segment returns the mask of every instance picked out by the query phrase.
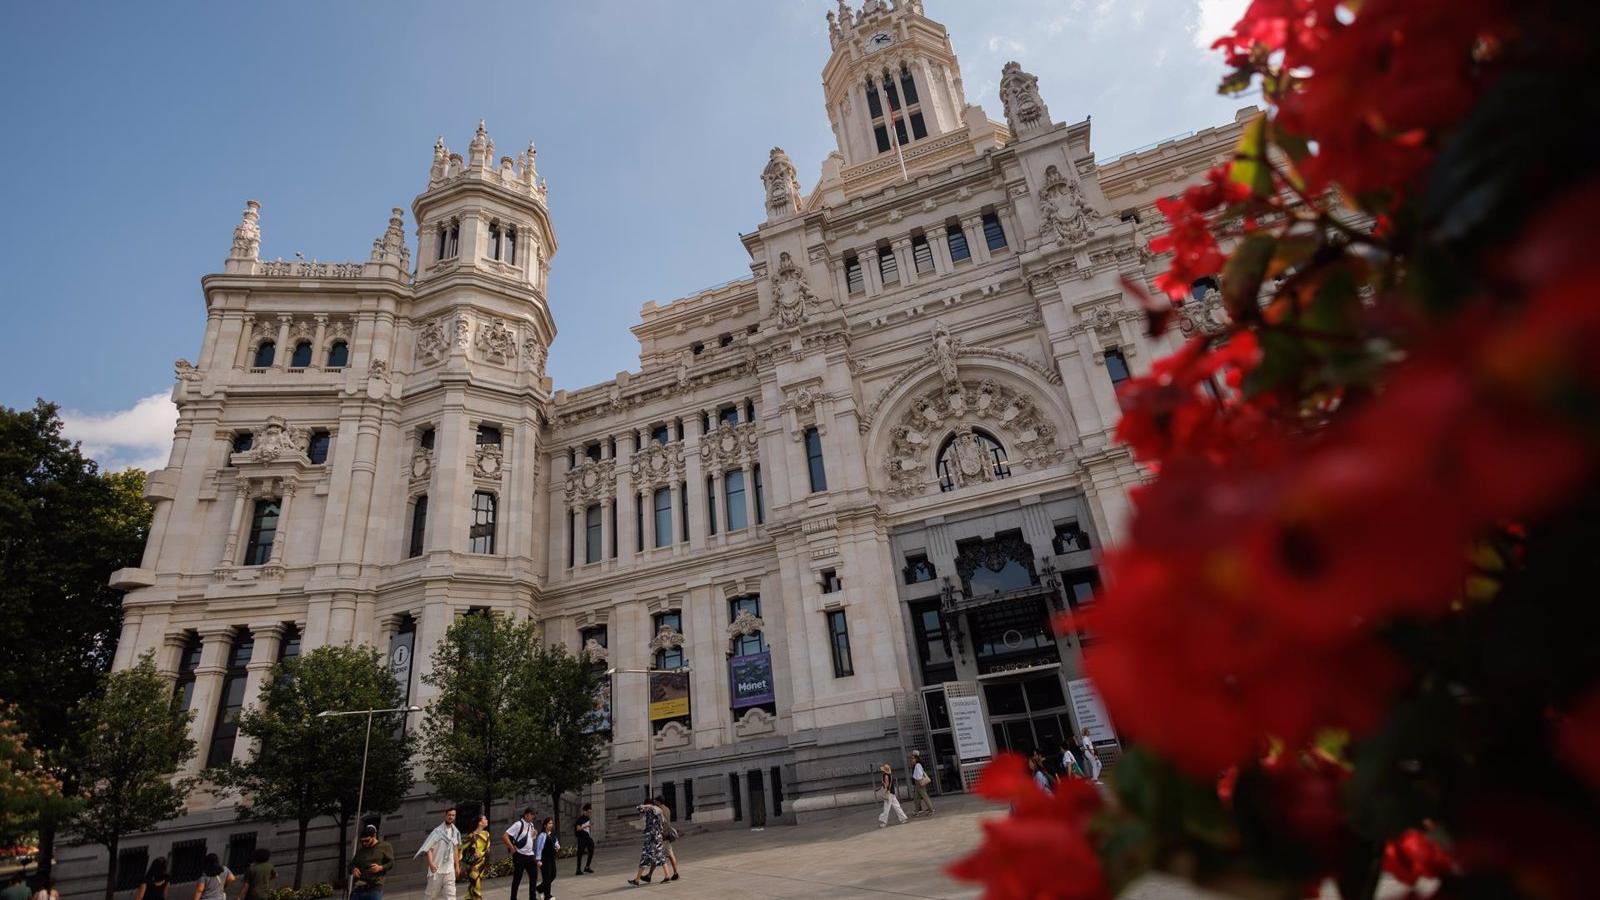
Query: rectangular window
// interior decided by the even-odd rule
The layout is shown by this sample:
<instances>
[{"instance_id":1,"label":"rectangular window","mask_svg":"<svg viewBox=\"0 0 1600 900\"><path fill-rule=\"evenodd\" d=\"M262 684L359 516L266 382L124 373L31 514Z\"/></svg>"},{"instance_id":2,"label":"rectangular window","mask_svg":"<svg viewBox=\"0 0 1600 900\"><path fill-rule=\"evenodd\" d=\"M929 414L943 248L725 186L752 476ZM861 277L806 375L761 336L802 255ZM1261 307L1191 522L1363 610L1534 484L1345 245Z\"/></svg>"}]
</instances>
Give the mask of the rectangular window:
<instances>
[{"instance_id":1,"label":"rectangular window","mask_svg":"<svg viewBox=\"0 0 1600 900\"><path fill-rule=\"evenodd\" d=\"M680 541L686 543L690 540L688 516L688 497L687 482L680 482L679 486L680 492L680 501L679 516L681 524L680 533Z\"/></svg>"},{"instance_id":2,"label":"rectangular window","mask_svg":"<svg viewBox=\"0 0 1600 900\"><path fill-rule=\"evenodd\" d=\"M931 248L926 235L920 234L913 238L911 245L914 268L918 275L934 271L934 260Z\"/></svg>"},{"instance_id":3,"label":"rectangular window","mask_svg":"<svg viewBox=\"0 0 1600 900\"><path fill-rule=\"evenodd\" d=\"M634 498L635 504L636 519L635 523L636 551L642 553L645 548L645 522L644 495L636 493Z\"/></svg>"},{"instance_id":4,"label":"rectangular window","mask_svg":"<svg viewBox=\"0 0 1600 900\"><path fill-rule=\"evenodd\" d=\"M735 656L751 655L768 650L768 645L762 632L758 630L746 635L740 634L733 637L733 650ZM756 618L761 618L761 603L759 595L750 595L729 600L729 615L730 623L736 620L742 611Z\"/></svg>"},{"instance_id":5,"label":"rectangular window","mask_svg":"<svg viewBox=\"0 0 1600 900\"><path fill-rule=\"evenodd\" d=\"M579 647L586 647L592 639L600 648L608 648L608 633L606 625L597 625L581 629Z\"/></svg>"},{"instance_id":6,"label":"rectangular window","mask_svg":"<svg viewBox=\"0 0 1600 900\"><path fill-rule=\"evenodd\" d=\"M231 834L228 839L225 865L233 872L239 873L245 871L251 863L251 858L256 848L257 842L257 834L253 832Z\"/></svg>"},{"instance_id":7,"label":"rectangular window","mask_svg":"<svg viewBox=\"0 0 1600 900\"><path fill-rule=\"evenodd\" d=\"M613 502L611 514L607 523L610 541L610 558L616 558L619 552L618 545L618 531L617 516L618 510Z\"/></svg>"},{"instance_id":8,"label":"rectangular window","mask_svg":"<svg viewBox=\"0 0 1600 900\"><path fill-rule=\"evenodd\" d=\"M845 610L834 610L827 613L828 628L834 673L834 677L839 678L854 675Z\"/></svg>"},{"instance_id":9,"label":"rectangular window","mask_svg":"<svg viewBox=\"0 0 1600 900\"><path fill-rule=\"evenodd\" d=\"M755 465L752 470L755 507L756 513L756 520L758 524L764 523L764 496L762 476L762 471L760 465Z\"/></svg>"},{"instance_id":10,"label":"rectangular window","mask_svg":"<svg viewBox=\"0 0 1600 900\"><path fill-rule=\"evenodd\" d=\"M243 705L249 663L253 650L253 638L248 628L237 629L228 657L228 664L219 693L218 702L206 764L209 769L227 765L232 759L238 728L238 721Z\"/></svg>"},{"instance_id":11,"label":"rectangular window","mask_svg":"<svg viewBox=\"0 0 1600 900\"><path fill-rule=\"evenodd\" d=\"M576 512L569 509L566 514L565 524L566 528L565 534L568 546L568 557L565 565L570 569L576 565L576 558L577 536L576 531L577 525Z\"/></svg>"},{"instance_id":12,"label":"rectangular window","mask_svg":"<svg viewBox=\"0 0 1600 900\"><path fill-rule=\"evenodd\" d=\"M878 258L881 279L884 284L898 283L900 279L898 272L898 263L896 254L892 249L885 247L879 249Z\"/></svg>"},{"instance_id":13,"label":"rectangular window","mask_svg":"<svg viewBox=\"0 0 1600 900\"><path fill-rule=\"evenodd\" d=\"M117 855L115 890L129 890L137 888L143 881L149 864L148 847L122 848Z\"/></svg>"},{"instance_id":14,"label":"rectangular window","mask_svg":"<svg viewBox=\"0 0 1600 900\"><path fill-rule=\"evenodd\" d=\"M301 647L301 635L298 626L292 622L284 623L284 629L279 644L277 662L282 663L296 658L300 655Z\"/></svg>"},{"instance_id":15,"label":"rectangular window","mask_svg":"<svg viewBox=\"0 0 1600 900\"><path fill-rule=\"evenodd\" d=\"M279 522L280 500L275 498L256 500L243 564L247 566L264 565L270 559Z\"/></svg>"},{"instance_id":16,"label":"rectangular window","mask_svg":"<svg viewBox=\"0 0 1600 900\"><path fill-rule=\"evenodd\" d=\"M180 658L173 694L182 710L189 710L192 701L197 669L202 650L201 642L197 634L192 631L188 633Z\"/></svg>"},{"instance_id":17,"label":"rectangular window","mask_svg":"<svg viewBox=\"0 0 1600 900\"><path fill-rule=\"evenodd\" d=\"M708 534L713 535L717 534L717 499L714 480L713 476L707 476L705 483L706 487Z\"/></svg>"},{"instance_id":18,"label":"rectangular window","mask_svg":"<svg viewBox=\"0 0 1600 900\"><path fill-rule=\"evenodd\" d=\"M585 511L585 563L595 563L600 561L602 557L602 535L603 531L602 510L601 505L595 504L587 507Z\"/></svg>"},{"instance_id":19,"label":"rectangular window","mask_svg":"<svg viewBox=\"0 0 1600 900\"><path fill-rule=\"evenodd\" d=\"M734 821L742 821L743 817L740 779L738 773L730 773L728 777L729 783L729 795L732 801Z\"/></svg>"},{"instance_id":20,"label":"rectangular window","mask_svg":"<svg viewBox=\"0 0 1600 900\"><path fill-rule=\"evenodd\" d=\"M956 673L953 659L937 601L928 601L910 605L918 657L924 685L931 685L954 679Z\"/></svg>"},{"instance_id":21,"label":"rectangular window","mask_svg":"<svg viewBox=\"0 0 1600 900\"><path fill-rule=\"evenodd\" d=\"M1111 381L1114 386L1118 386L1131 377L1123 352L1119 349L1109 349L1104 352L1104 362Z\"/></svg>"},{"instance_id":22,"label":"rectangular window","mask_svg":"<svg viewBox=\"0 0 1600 900\"><path fill-rule=\"evenodd\" d=\"M670 546L672 542L672 523L671 490L666 487L656 488L653 496L654 524L654 546L658 548Z\"/></svg>"},{"instance_id":23,"label":"rectangular window","mask_svg":"<svg viewBox=\"0 0 1600 900\"><path fill-rule=\"evenodd\" d=\"M981 221L983 231L988 250L996 251L1007 247L1006 236L995 212L983 213Z\"/></svg>"},{"instance_id":24,"label":"rectangular window","mask_svg":"<svg viewBox=\"0 0 1600 900\"><path fill-rule=\"evenodd\" d=\"M169 869L169 883L189 882L199 880L206 855L206 842L203 838L175 842L168 853Z\"/></svg>"},{"instance_id":25,"label":"rectangular window","mask_svg":"<svg viewBox=\"0 0 1600 900\"><path fill-rule=\"evenodd\" d=\"M946 226L946 232L952 263L970 259L970 252L965 233L961 226L956 223L951 223Z\"/></svg>"},{"instance_id":26,"label":"rectangular window","mask_svg":"<svg viewBox=\"0 0 1600 900\"><path fill-rule=\"evenodd\" d=\"M852 255L845 258L845 271L848 293L853 294L864 292L864 284L863 273L859 256Z\"/></svg>"},{"instance_id":27,"label":"rectangular window","mask_svg":"<svg viewBox=\"0 0 1600 900\"><path fill-rule=\"evenodd\" d=\"M874 125L874 136L878 152L882 153L888 151L891 147L887 127L882 123Z\"/></svg>"},{"instance_id":28,"label":"rectangular window","mask_svg":"<svg viewBox=\"0 0 1600 900\"><path fill-rule=\"evenodd\" d=\"M408 552L408 557L412 558L422 555L424 548L428 502L428 498L425 494L417 497L412 507L411 525Z\"/></svg>"},{"instance_id":29,"label":"rectangular window","mask_svg":"<svg viewBox=\"0 0 1600 900\"><path fill-rule=\"evenodd\" d=\"M834 593L842 589L842 582L838 576L835 569L830 568L824 570L820 573L819 580L821 588L821 593L826 594Z\"/></svg>"},{"instance_id":30,"label":"rectangular window","mask_svg":"<svg viewBox=\"0 0 1600 900\"><path fill-rule=\"evenodd\" d=\"M494 494L482 491L474 492L472 504L472 523L469 530L469 553L495 554L496 525L495 524L497 499Z\"/></svg>"},{"instance_id":31,"label":"rectangular window","mask_svg":"<svg viewBox=\"0 0 1600 900\"><path fill-rule=\"evenodd\" d=\"M602 450L602 445L598 442L594 442L585 447L585 457L592 461L600 461L603 455Z\"/></svg>"},{"instance_id":32,"label":"rectangular window","mask_svg":"<svg viewBox=\"0 0 1600 900\"><path fill-rule=\"evenodd\" d=\"M900 75L900 82L902 94L907 105L917 104L919 100L913 77L909 69L902 68Z\"/></svg>"},{"instance_id":33,"label":"rectangular window","mask_svg":"<svg viewBox=\"0 0 1600 900\"><path fill-rule=\"evenodd\" d=\"M926 137L927 133L923 116L919 110L911 113L909 116L912 128L912 135L914 140L919 140Z\"/></svg>"},{"instance_id":34,"label":"rectangular window","mask_svg":"<svg viewBox=\"0 0 1600 900\"><path fill-rule=\"evenodd\" d=\"M827 483L820 437L817 427L807 428L804 434L811 492L814 493L827 490Z\"/></svg>"},{"instance_id":35,"label":"rectangular window","mask_svg":"<svg viewBox=\"0 0 1600 900\"><path fill-rule=\"evenodd\" d=\"M307 451L309 462L316 465L320 465L326 462L331 443L331 435L329 431L320 429L313 432L310 438Z\"/></svg>"},{"instance_id":36,"label":"rectangular window","mask_svg":"<svg viewBox=\"0 0 1600 900\"><path fill-rule=\"evenodd\" d=\"M733 426L738 424L739 416L737 404L722 408L718 413L718 423Z\"/></svg>"},{"instance_id":37,"label":"rectangular window","mask_svg":"<svg viewBox=\"0 0 1600 900\"><path fill-rule=\"evenodd\" d=\"M476 443L479 445L497 445L502 443L502 434L501 429L495 426L485 424L478 427L476 435Z\"/></svg>"},{"instance_id":38,"label":"rectangular window","mask_svg":"<svg viewBox=\"0 0 1600 900\"><path fill-rule=\"evenodd\" d=\"M743 470L731 470L724 475L724 489L727 525L727 530L731 532L746 529L748 525L745 496L745 483Z\"/></svg>"},{"instance_id":39,"label":"rectangular window","mask_svg":"<svg viewBox=\"0 0 1600 900\"><path fill-rule=\"evenodd\" d=\"M661 445L669 444L671 439L669 426L662 424L653 427L651 431L651 439Z\"/></svg>"},{"instance_id":40,"label":"rectangular window","mask_svg":"<svg viewBox=\"0 0 1600 900\"><path fill-rule=\"evenodd\" d=\"M658 649L655 658L655 667L659 669L669 669L682 667L684 663L684 655L682 647L669 647ZM683 629L681 611L675 610L653 615L653 634L658 634L664 626L679 634L683 634Z\"/></svg>"}]
</instances>

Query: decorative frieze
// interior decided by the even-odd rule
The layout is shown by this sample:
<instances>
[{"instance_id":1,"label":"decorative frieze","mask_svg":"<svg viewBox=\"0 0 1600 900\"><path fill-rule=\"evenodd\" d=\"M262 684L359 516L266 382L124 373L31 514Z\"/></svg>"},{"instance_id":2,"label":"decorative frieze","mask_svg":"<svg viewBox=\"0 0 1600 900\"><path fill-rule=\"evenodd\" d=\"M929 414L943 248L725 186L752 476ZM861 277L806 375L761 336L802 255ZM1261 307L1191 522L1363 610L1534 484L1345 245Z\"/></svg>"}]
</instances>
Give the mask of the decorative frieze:
<instances>
[{"instance_id":1,"label":"decorative frieze","mask_svg":"<svg viewBox=\"0 0 1600 900\"><path fill-rule=\"evenodd\" d=\"M633 454L630 466L630 471L634 487L641 492L649 492L657 487L673 485L682 478L685 470L682 444L676 441L665 445L650 440L643 449Z\"/></svg>"},{"instance_id":2,"label":"decorative frieze","mask_svg":"<svg viewBox=\"0 0 1600 900\"><path fill-rule=\"evenodd\" d=\"M591 503L612 499L615 495L615 461L611 459L599 460L585 459L582 464L571 470L566 474L565 493L568 506L585 506Z\"/></svg>"},{"instance_id":3,"label":"decorative frieze","mask_svg":"<svg viewBox=\"0 0 1600 900\"><path fill-rule=\"evenodd\" d=\"M889 494L902 497L916 496L937 485L933 453L948 438L953 438L956 468L970 468L968 464L981 459L984 468L992 468L993 462L986 459L987 451L972 432L972 425L979 424L998 435L1008 455L1007 463L1032 468L1058 463L1067 452L1056 444L1057 427L1045 419L1032 397L989 378L980 382L964 381L954 390L941 386L913 400L891 432L890 450L880 463L889 477ZM964 484L988 479L975 470L959 479Z\"/></svg>"},{"instance_id":4,"label":"decorative frieze","mask_svg":"<svg viewBox=\"0 0 1600 900\"><path fill-rule=\"evenodd\" d=\"M476 346L487 361L504 365L517 357L516 333L504 320L494 319L478 329L476 337Z\"/></svg>"},{"instance_id":5,"label":"decorative frieze","mask_svg":"<svg viewBox=\"0 0 1600 900\"><path fill-rule=\"evenodd\" d=\"M759 433L756 423L750 422L733 425L724 420L713 430L701 438L700 456L708 471L726 471L756 464L758 460Z\"/></svg>"}]
</instances>

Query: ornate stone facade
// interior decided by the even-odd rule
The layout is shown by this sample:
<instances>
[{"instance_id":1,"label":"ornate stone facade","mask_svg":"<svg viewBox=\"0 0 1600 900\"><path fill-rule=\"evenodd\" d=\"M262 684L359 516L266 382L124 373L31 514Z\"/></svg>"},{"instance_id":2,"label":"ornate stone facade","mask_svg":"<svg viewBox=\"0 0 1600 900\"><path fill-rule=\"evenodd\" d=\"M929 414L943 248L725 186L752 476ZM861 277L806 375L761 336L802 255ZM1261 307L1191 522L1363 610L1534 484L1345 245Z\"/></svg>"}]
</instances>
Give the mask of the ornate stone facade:
<instances>
[{"instance_id":1,"label":"ornate stone facade","mask_svg":"<svg viewBox=\"0 0 1600 900\"><path fill-rule=\"evenodd\" d=\"M906 746L921 746L948 790L960 790L963 764L920 716L922 692L994 678L1079 679L1082 659L1071 637L1049 638L1038 658L1015 655L1001 633L979 641L997 603L1024 603L1026 617L1084 601L1095 549L1117 542L1142 473L1111 438L1119 414L1111 360L1140 372L1181 338L1148 339L1126 281L1148 282L1165 263L1147 252L1155 199L1177 193L1237 141L1244 119L1110 162L1092 156L1089 124L1051 121L1036 79L1012 63L1000 73L1004 124L968 102L947 33L915 2L843 7L831 18L822 98L839 146L808 191L781 150L759 161L766 220L741 237L751 267L732 282L640 311L638 367L602 384L556 391L545 371L557 315L581 315L581 303L545 295L557 238L533 151L497 158L485 124L461 156L439 140L410 215L418 225L414 248L397 209L364 263L258 261L260 205L248 204L221 272L204 280L211 317L198 357L176 363L178 418L170 467L152 473L147 491L157 510L143 562L112 577L127 592L117 668L150 651L174 678L193 640L204 646L195 676L193 738L210 746L229 645L247 633L262 661L291 633L303 650L354 642L389 652L411 703L428 705L431 649L456 617L476 607L538 621L544 640L604 658L612 679L612 755L604 783L591 791L603 825L615 825L643 784L648 753L658 782L693 783L697 824L732 820L728 775L781 822L872 799L857 775ZM905 146L879 149L867 91L890 77L916 84ZM179 829L148 838L152 857L167 851L172 836L237 832L230 798L205 794ZM658 655L687 671L688 713L652 721L649 669ZM385 828L398 846L425 832L426 784ZM1211 334L1221 310L1209 294L1179 310L1185 330ZM964 575L958 562L1001 542L1015 551ZM254 703L265 668L252 664L243 697ZM927 623L942 623L949 647L929 649ZM772 770L782 774L782 814L770 807ZM744 671L754 696L734 697L733 666ZM300 343L311 345L310 365L288 365Z\"/></svg>"}]
</instances>

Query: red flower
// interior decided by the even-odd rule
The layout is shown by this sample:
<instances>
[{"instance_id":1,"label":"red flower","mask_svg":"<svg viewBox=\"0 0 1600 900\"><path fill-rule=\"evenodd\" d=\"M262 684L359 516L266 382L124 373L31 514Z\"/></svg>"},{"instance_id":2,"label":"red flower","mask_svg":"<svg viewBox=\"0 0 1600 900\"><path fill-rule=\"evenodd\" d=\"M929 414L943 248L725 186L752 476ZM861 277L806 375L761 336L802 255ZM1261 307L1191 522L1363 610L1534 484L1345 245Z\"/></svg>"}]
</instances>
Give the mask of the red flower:
<instances>
[{"instance_id":1,"label":"red flower","mask_svg":"<svg viewBox=\"0 0 1600 900\"><path fill-rule=\"evenodd\" d=\"M973 854L951 864L946 871L959 880L984 883L987 900L1039 900L1043 898L1064 898L1068 900L1102 900L1110 896L1098 856L1088 834L1090 820L1103 805L1097 789L1088 781L1063 778L1052 795L1044 793L1033 782L1025 760L1016 754L1001 754L987 765L975 789L980 796L1012 804L1009 816L982 822L984 841Z\"/></svg>"},{"instance_id":2,"label":"red flower","mask_svg":"<svg viewBox=\"0 0 1600 900\"><path fill-rule=\"evenodd\" d=\"M1385 872L1407 886L1415 885L1420 878L1441 878L1457 871L1456 862L1447 851L1422 831L1412 829L1406 831L1385 846L1383 867Z\"/></svg>"},{"instance_id":3,"label":"red flower","mask_svg":"<svg viewBox=\"0 0 1600 900\"><path fill-rule=\"evenodd\" d=\"M1185 197L1161 198L1155 202L1169 224L1169 230L1151 241L1151 251L1158 253L1174 253L1169 269L1156 278L1156 286L1175 299L1186 296L1195 280L1221 272L1225 259L1211 230L1211 226L1204 213Z\"/></svg>"},{"instance_id":4,"label":"red flower","mask_svg":"<svg viewBox=\"0 0 1600 900\"><path fill-rule=\"evenodd\" d=\"M1600 791L1600 689L1594 689L1581 699L1572 712L1561 720L1556 730L1556 748L1563 761L1595 790Z\"/></svg>"},{"instance_id":5,"label":"red flower","mask_svg":"<svg viewBox=\"0 0 1600 900\"><path fill-rule=\"evenodd\" d=\"M1219 378L1237 386L1239 374L1256 366L1260 352L1254 334L1242 331L1221 348L1211 349L1207 338L1195 338L1174 354L1155 362L1150 375L1131 380L1118 392L1124 411L1117 427L1117 438L1130 446L1139 458L1150 463L1161 460L1179 448L1190 454L1215 459L1248 441L1264 427L1260 406L1222 402Z\"/></svg>"},{"instance_id":6,"label":"red flower","mask_svg":"<svg viewBox=\"0 0 1600 900\"><path fill-rule=\"evenodd\" d=\"M1325 42L1336 22L1333 14L1342 0L1254 0L1234 27L1233 32L1216 40L1212 46L1228 51L1228 63L1232 66L1247 65L1254 53L1268 54L1283 53L1282 64L1287 67L1296 67L1305 56Z\"/></svg>"}]
</instances>

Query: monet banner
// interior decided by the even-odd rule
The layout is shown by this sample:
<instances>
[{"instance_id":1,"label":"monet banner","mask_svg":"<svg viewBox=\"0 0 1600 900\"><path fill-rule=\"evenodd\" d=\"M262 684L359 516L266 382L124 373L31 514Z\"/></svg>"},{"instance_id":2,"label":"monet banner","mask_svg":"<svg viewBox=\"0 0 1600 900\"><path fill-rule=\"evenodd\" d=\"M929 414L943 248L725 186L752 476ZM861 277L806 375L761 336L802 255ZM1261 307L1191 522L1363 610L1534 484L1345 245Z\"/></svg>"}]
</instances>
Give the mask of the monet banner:
<instances>
[{"instance_id":1,"label":"monet banner","mask_svg":"<svg viewBox=\"0 0 1600 900\"><path fill-rule=\"evenodd\" d=\"M649 717L651 721L670 719L690 715L689 689L689 674L685 672L652 672L649 676Z\"/></svg>"},{"instance_id":2,"label":"monet banner","mask_svg":"<svg viewBox=\"0 0 1600 900\"><path fill-rule=\"evenodd\" d=\"M759 653L735 657L729 660L729 665L732 693L732 709L738 709L775 701L773 676L770 651L763 651Z\"/></svg>"}]
</instances>

